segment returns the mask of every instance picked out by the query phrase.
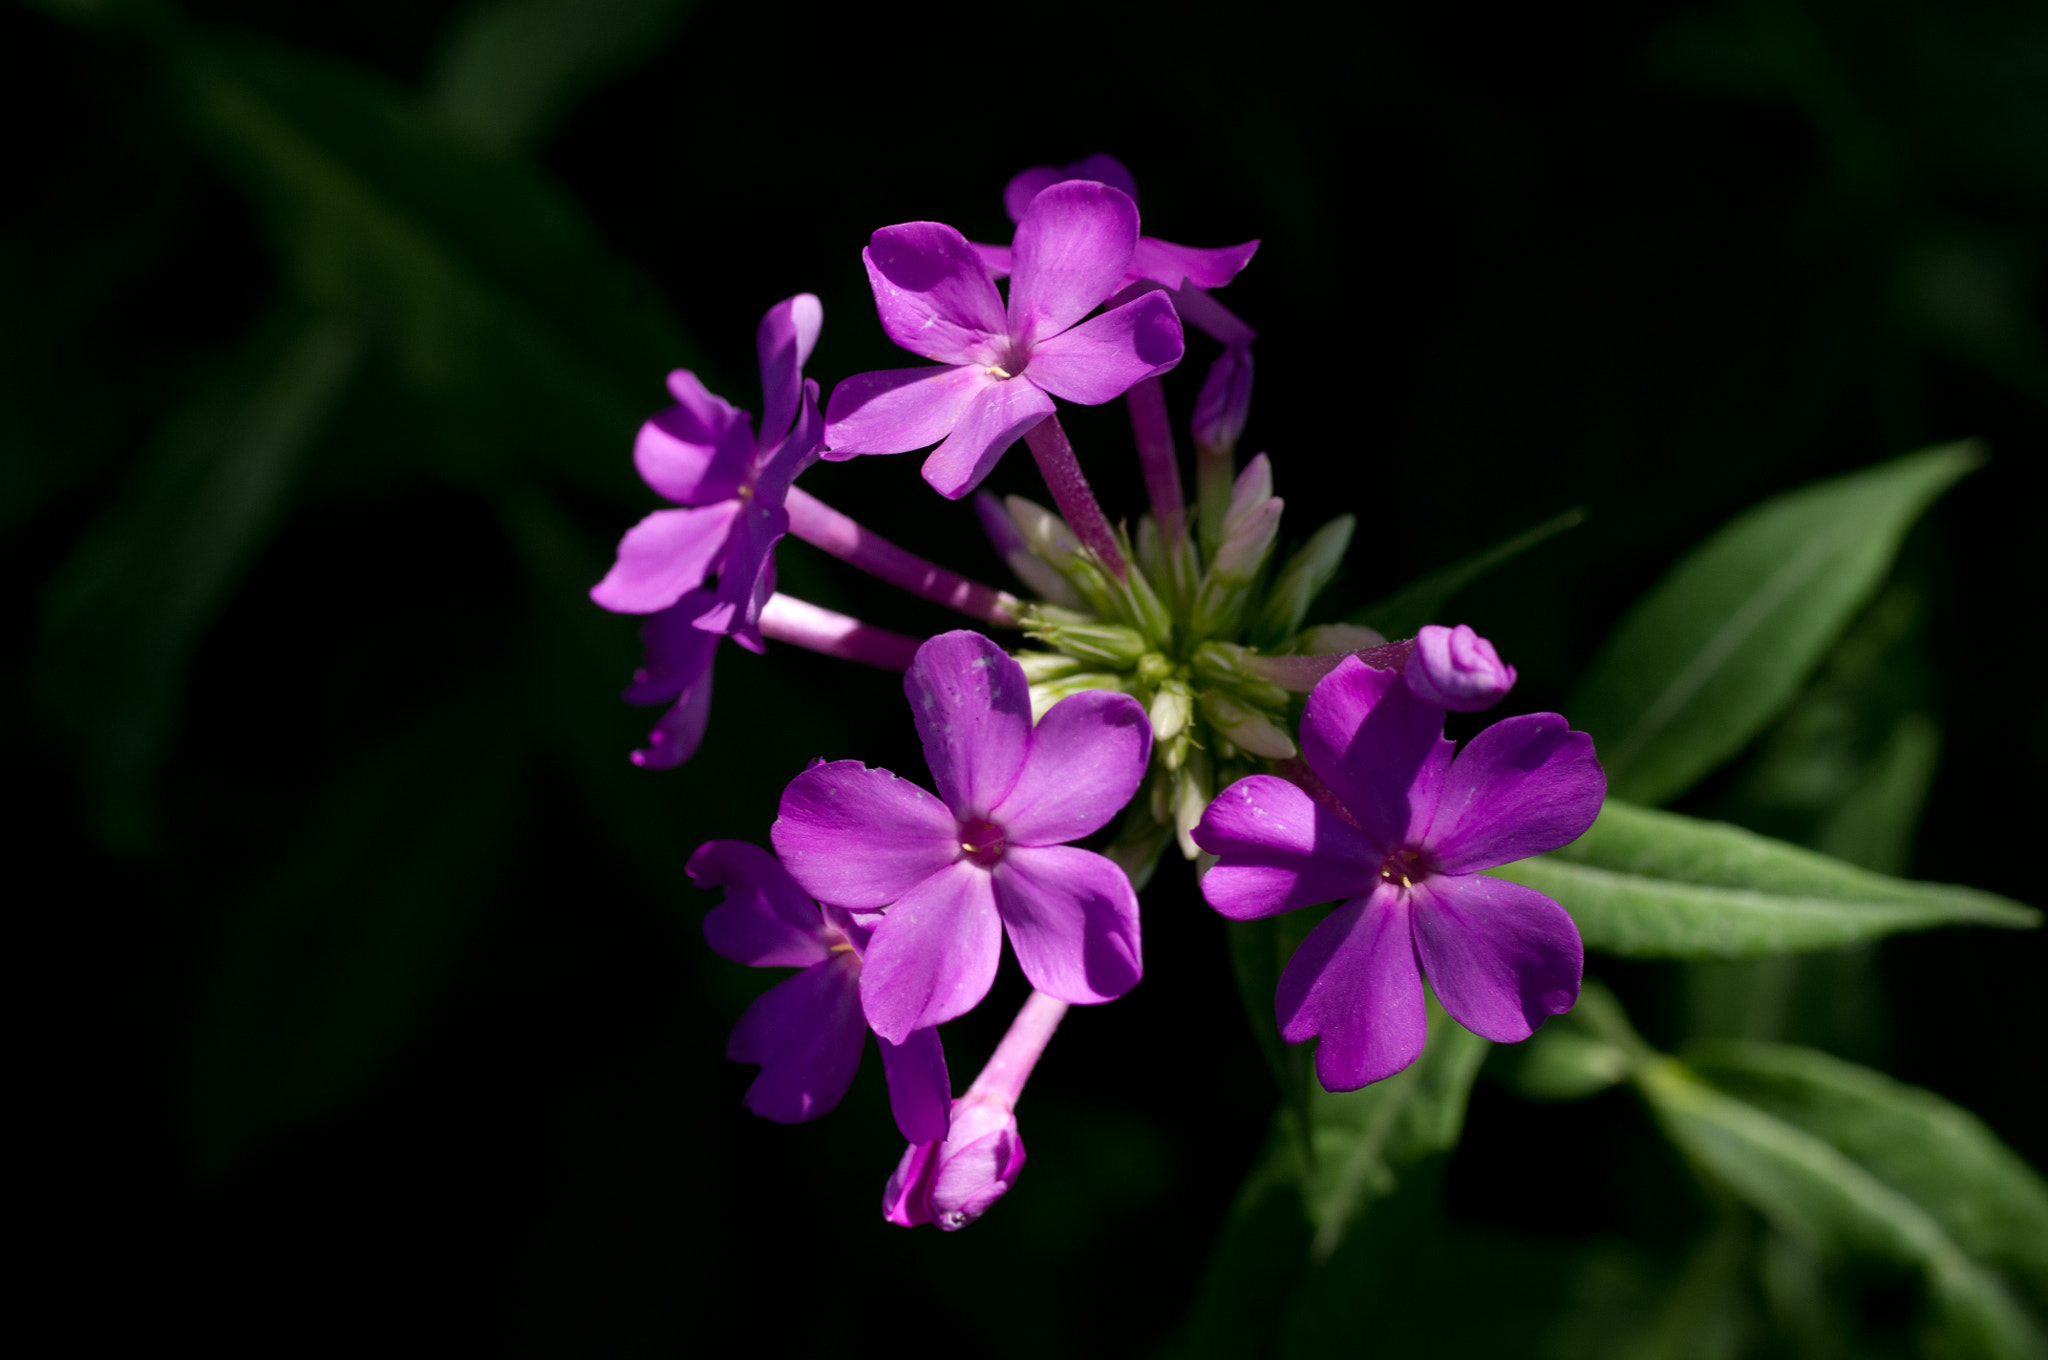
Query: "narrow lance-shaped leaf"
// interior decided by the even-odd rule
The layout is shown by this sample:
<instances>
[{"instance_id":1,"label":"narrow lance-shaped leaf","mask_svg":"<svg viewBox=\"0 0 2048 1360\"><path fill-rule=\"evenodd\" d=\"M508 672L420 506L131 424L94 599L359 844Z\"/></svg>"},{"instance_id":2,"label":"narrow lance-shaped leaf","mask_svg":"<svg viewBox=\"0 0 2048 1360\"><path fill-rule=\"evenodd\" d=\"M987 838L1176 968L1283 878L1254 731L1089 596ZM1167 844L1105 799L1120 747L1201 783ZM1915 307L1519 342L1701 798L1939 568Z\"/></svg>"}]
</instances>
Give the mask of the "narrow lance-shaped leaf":
<instances>
[{"instance_id":1,"label":"narrow lance-shaped leaf","mask_svg":"<svg viewBox=\"0 0 2048 1360\"><path fill-rule=\"evenodd\" d=\"M1885 577L1908 528L1947 487L1983 461L1974 443L1944 446L1783 495L1744 513L1692 552L1630 612L1606 643L1566 709L1596 740L1613 795L1651 805L1676 796L1745 746L1786 704Z\"/></svg>"}]
</instances>

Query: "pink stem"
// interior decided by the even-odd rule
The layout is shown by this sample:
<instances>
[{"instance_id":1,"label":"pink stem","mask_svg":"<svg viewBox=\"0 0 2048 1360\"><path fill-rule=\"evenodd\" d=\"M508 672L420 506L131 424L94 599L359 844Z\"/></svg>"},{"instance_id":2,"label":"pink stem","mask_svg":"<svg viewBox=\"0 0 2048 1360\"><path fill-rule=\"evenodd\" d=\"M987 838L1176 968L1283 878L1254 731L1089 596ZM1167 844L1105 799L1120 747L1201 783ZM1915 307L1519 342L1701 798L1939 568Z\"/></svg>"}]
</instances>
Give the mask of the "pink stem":
<instances>
[{"instance_id":1,"label":"pink stem","mask_svg":"<svg viewBox=\"0 0 2048 1360\"><path fill-rule=\"evenodd\" d=\"M1126 566L1114 534L1079 467L1075 452L1056 415L1048 416L1026 434L1026 440L1059 511L1076 536L1120 582L1126 578Z\"/></svg>"},{"instance_id":2,"label":"pink stem","mask_svg":"<svg viewBox=\"0 0 2048 1360\"><path fill-rule=\"evenodd\" d=\"M1068 1008L1068 1003L1034 990L1020 1010L997 1049L962 1099L1000 1102L1004 1109L1012 1107Z\"/></svg>"},{"instance_id":3,"label":"pink stem","mask_svg":"<svg viewBox=\"0 0 2048 1360\"><path fill-rule=\"evenodd\" d=\"M772 594L759 617L763 636L825 654L899 672L909 669L922 640L883 629L780 593Z\"/></svg>"},{"instance_id":4,"label":"pink stem","mask_svg":"<svg viewBox=\"0 0 2048 1360\"><path fill-rule=\"evenodd\" d=\"M920 558L874 533L799 488L791 487L784 503L790 517L790 531L801 539L885 581L918 596L996 626L1014 627L1023 602L1006 592L975 582Z\"/></svg>"},{"instance_id":5,"label":"pink stem","mask_svg":"<svg viewBox=\"0 0 2048 1360\"><path fill-rule=\"evenodd\" d=\"M1126 398L1149 500L1165 546L1170 549L1179 548L1184 532L1184 496L1169 417L1160 380L1155 377L1142 380L1127 391Z\"/></svg>"},{"instance_id":6,"label":"pink stem","mask_svg":"<svg viewBox=\"0 0 2048 1360\"><path fill-rule=\"evenodd\" d=\"M1347 656L1355 656L1369 666L1401 672L1414 652L1413 638L1350 652L1303 656L1286 655L1280 656L1246 655L1241 662L1245 671L1259 679L1294 692L1309 692Z\"/></svg>"}]
</instances>

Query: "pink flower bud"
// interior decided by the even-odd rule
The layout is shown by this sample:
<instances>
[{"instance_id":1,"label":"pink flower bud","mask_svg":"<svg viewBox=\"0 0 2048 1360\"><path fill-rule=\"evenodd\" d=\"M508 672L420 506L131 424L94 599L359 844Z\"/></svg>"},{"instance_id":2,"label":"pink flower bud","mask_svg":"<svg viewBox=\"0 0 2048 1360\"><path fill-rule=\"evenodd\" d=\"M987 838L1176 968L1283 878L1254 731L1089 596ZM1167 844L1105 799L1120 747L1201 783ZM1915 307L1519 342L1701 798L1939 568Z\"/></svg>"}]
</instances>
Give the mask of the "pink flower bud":
<instances>
[{"instance_id":1,"label":"pink flower bud","mask_svg":"<svg viewBox=\"0 0 2048 1360\"><path fill-rule=\"evenodd\" d=\"M1491 707L1507 694L1517 679L1516 669L1502 662L1492 644L1465 624L1450 628L1430 624L1420 629L1415 640L1415 651L1402 672L1411 691L1428 703L1451 711L1474 712Z\"/></svg>"},{"instance_id":2,"label":"pink flower bud","mask_svg":"<svg viewBox=\"0 0 2048 1360\"><path fill-rule=\"evenodd\" d=\"M946 1141L908 1147L885 1191L883 1209L885 1220L904 1226L932 1224L951 1232L972 1223L1011 1187L1025 1162L1025 1152L1013 1114L1007 1105L970 1096L954 1102L950 1135Z\"/></svg>"},{"instance_id":3,"label":"pink flower bud","mask_svg":"<svg viewBox=\"0 0 2048 1360\"><path fill-rule=\"evenodd\" d=\"M1249 343L1230 344L1213 364L1198 395L1193 422L1194 439L1198 448L1227 451L1235 448L1246 425L1252 386L1253 368Z\"/></svg>"}]
</instances>

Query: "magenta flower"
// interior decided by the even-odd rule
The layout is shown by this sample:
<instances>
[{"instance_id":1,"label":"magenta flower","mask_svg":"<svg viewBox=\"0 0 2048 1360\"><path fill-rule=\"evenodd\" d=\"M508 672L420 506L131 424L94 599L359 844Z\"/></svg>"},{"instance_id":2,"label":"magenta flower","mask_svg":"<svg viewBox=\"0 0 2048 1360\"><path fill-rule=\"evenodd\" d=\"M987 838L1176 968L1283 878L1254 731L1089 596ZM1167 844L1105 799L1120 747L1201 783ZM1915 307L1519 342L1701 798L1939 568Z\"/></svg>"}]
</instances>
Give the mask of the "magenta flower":
<instances>
[{"instance_id":1,"label":"magenta flower","mask_svg":"<svg viewBox=\"0 0 2048 1360\"><path fill-rule=\"evenodd\" d=\"M1453 628L1425 624L1418 632L1413 653L1402 671L1409 688L1419 697L1438 707L1452 711L1477 712L1493 706L1511 689L1517 678L1515 669L1503 662L1490 642L1462 623Z\"/></svg>"},{"instance_id":2,"label":"magenta flower","mask_svg":"<svg viewBox=\"0 0 2048 1360\"><path fill-rule=\"evenodd\" d=\"M976 1220L1012 1187L1025 1162L1025 1151L1012 1110L998 1103L962 1100L954 1106L951 1133L946 1141L908 1147L885 1188L883 1210L886 1221L908 1227L932 1224L951 1232Z\"/></svg>"},{"instance_id":3,"label":"magenta flower","mask_svg":"<svg viewBox=\"0 0 2048 1360\"><path fill-rule=\"evenodd\" d=\"M970 631L953 631L930 639L920 649L904 680L939 796L891 774L850 760L814 765L787 786L771 836L777 852L798 883L819 900L856 912L884 911L867 948L860 986L862 1008L876 1033L892 1042L965 1013L985 996L996 973L1004 932L1033 987L1058 999L1083 1004L1114 1000L1138 981L1142 971L1137 897L1121 869L1104 856L1068 845L1105 825L1136 791L1149 760L1151 734L1143 709L1127 695L1095 690L1062 699L1034 729L1025 673L993 641Z\"/></svg>"},{"instance_id":4,"label":"magenta flower","mask_svg":"<svg viewBox=\"0 0 2048 1360\"><path fill-rule=\"evenodd\" d=\"M693 757L707 728L711 700L713 660L722 635L696 627L695 620L715 604L715 592L701 587L685 593L674 604L649 616L641 629L645 661L622 696L625 702L640 705L671 703L648 736L648 748L631 753L632 763L648 769L670 769Z\"/></svg>"},{"instance_id":5,"label":"magenta flower","mask_svg":"<svg viewBox=\"0 0 2048 1360\"><path fill-rule=\"evenodd\" d=\"M856 1072L868 1027L861 1017L858 990L871 923L808 898L773 855L745 841L713 840L698 847L686 867L698 888L727 890L723 901L704 918L704 934L716 953L754 967L797 967L800 971L757 998L735 1026L726 1049L729 1059L761 1066L743 1101L754 1113L780 1123L804 1122L828 1112L843 1098ZM935 1144L948 1136L950 1085L938 1032L924 1027L907 1034L901 1044L879 1040L893 1111L900 1130L913 1144Z\"/></svg>"},{"instance_id":6,"label":"magenta flower","mask_svg":"<svg viewBox=\"0 0 2048 1360\"><path fill-rule=\"evenodd\" d=\"M677 404L645 422L635 443L635 465L650 488L684 508L655 511L622 538L614 566L590 594L596 603L615 612L648 614L667 609L716 572L717 586L708 605L691 620L698 628L731 635L754 651L762 650L758 616L774 589L773 549L789 526L783 503L791 483L819 448L823 433L815 383L800 374L822 328L822 309L817 297L801 293L770 308L757 331L757 345L765 407L758 439L747 414L714 395L688 370L673 371L668 384Z\"/></svg>"},{"instance_id":7,"label":"magenta flower","mask_svg":"<svg viewBox=\"0 0 2048 1360\"><path fill-rule=\"evenodd\" d=\"M1569 1010L1579 990L1583 953L1576 925L1559 905L1539 892L1477 871L1558 848L1580 836L1598 815L1606 784L1589 738L1550 713L1506 718L1481 732L1456 754L1442 734L1444 710L1414 694L1398 674L1348 657L1313 689L1300 730L1303 755L1331 801L1325 804L1282 778L1259 775L1240 780L1214 799L1192 837L1219 860L1200 885L1211 906L1232 919L1253 919L1336 899L1343 903L1311 931L1284 970L1275 1001L1282 1038L1294 1044L1318 1035L1317 1076L1332 1091L1356 1089L1405 1068L1422 1050L1426 1029L1423 972L1452 1016L1475 1033L1503 1043L1526 1039L1545 1017Z\"/></svg>"},{"instance_id":8,"label":"magenta flower","mask_svg":"<svg viewBox=\"0 0 2048 1360\"><path fill-rule=\"evenodd\" d=\"M1008 307L970 243L950 225L917 221L877 230L863 253L883 328L894 342L941 365L861 374L839 383L830 396L825 434L830 459L905 452L938 444L922 468L928 483L955 500L977 486L1011 445L1054 412L1054 396L1088 406L1106 402L1178 363L1184 346L1178 318L1167 299L1145 295L1084 321L1121 283L1138 241L1138 210L1127 195L1098 183L1077 181L1041 193L1016 227Z\"/></svg>"}]
</instances>

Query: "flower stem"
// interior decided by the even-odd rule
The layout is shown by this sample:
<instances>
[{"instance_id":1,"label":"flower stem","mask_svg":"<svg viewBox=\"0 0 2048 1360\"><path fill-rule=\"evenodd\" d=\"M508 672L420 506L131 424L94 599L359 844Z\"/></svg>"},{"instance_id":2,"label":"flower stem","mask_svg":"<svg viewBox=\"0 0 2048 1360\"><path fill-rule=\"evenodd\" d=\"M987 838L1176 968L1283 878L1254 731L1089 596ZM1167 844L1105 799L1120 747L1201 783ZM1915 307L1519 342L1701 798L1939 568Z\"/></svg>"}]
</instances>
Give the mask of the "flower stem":
<instances>
[{"instance_id":1,"label":"flower stem","mask_svg":"<svg viewBox=\"0 0 2048 1360\"><path fill-rule=\"evenodd\" d=\"M792 486L785 501L793 535L885 581L918 596L998 627L1014 627L1023 602L1006 592L976 582L920 558L886 540L801 489Z\"/></svg>"},{"instance_id":2,"label":"flower stem","mask_svg":"<svg viewBox=\"0 0 2048 1360\"><path fill-rule=\"evenodd\" d=\"M1082 545L1090 549L1106 569L1121 582L1128 572L1114 533L1082 473L1072 445L1055 414L1040 422L1026 434L1026 441L1061 514Z\"/></svg>"},{"instance_id":3,"label":"flower stem","mask_svg":"<svg viewBox=\"0 0 2048 1360\"><path fill-rule=\"evenodd\" d=\"M1005 1108L1012 1107L1070 1004L1034 990L1023 1005L995 1052L969 1089L963 1100L999 1101Z\"/></svg>"},{"instance_id":4,"label":"flower stem","mask_svg":"<svg viewBox=\"0 0 2048 1360\"><path fill-rule=\"evenodd\" d=\"M769 598L759 619L763 636L829 655L899 672L909 669L922 640L883 629L777 592Z\"/></svg>"},{"instance_id":5,"label":"flower stem","mask_svg":"<svg viewBox=\"0 0 2048 1360\"><path fill-rule=\"evenodd\" d=\"M1150 503L1163 543L1169 553L1179 548L1184 534L1185 501L1167 408L1160 379L1153 377L1142 380L1127 391L1125 397Z\"/></svg>"}]
</instances>

